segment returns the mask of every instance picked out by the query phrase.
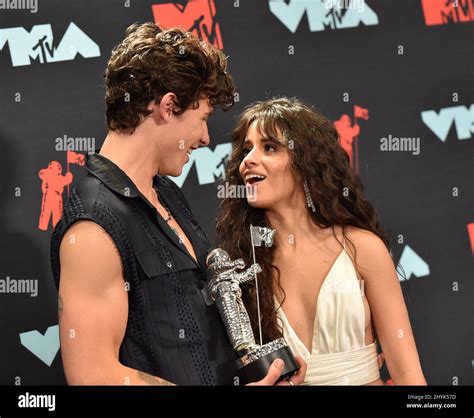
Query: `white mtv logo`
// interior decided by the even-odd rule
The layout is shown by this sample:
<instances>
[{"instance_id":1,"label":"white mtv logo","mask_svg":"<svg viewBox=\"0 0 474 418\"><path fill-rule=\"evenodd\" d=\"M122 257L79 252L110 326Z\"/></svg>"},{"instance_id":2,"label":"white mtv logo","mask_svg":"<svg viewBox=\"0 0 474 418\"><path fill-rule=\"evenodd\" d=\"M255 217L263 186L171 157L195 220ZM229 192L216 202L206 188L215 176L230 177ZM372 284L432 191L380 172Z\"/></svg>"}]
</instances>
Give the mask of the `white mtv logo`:
<instances>
[{"instance_id":1,"label":"white mtv logo","mask_svg":"<svg viewBox=\"0 0 474 418\"><path fill-rule=\"evenodd\" d=\"M361 23L365 25L377 25L379 22L377 14L362 0L291 0L288 2L284 0L269 0L269 7L271 12L293 33L295 33L305 13L307 14L309 26L311 32L322 31L329 27L333 29L353 28L359 26Z\"/></svg>"},{"instance_id":2,"label":"white mtv logo","mask_svg":"<svg viewBox=\"0 0 474 418\"><path fill-rule=\"evenodd\" d=\"M449 132L454 122L458 139L461 140L470 139L474 131L474 104L471 104L470 109L465 106L457 106L442 108L437 115L436 110L429 110L421 112L422 121L432 130L441 141L446 141Z\"/></svg>"},{"instance_id":3,"label":"white mtv logo","mask_svg":"<svg viewBox=\"0 0 474 418\"><path fill-rule=\"evenodd\" d=\"M226 159L230 155L232 147L232 143L224 143L216 146L214 152L207 147L198 149L193 152L190 157L190 160L183 168L182 174L177 177L169 177L181 188L186 179L193 164L195 163L196 167L198 180L200 185L214 183L216 179L224 175L225 163Z\"/></svg>"},{"instance_id":4,"label":"white mtv logo","mask_svg":"<svg viewBox=\"0 0 474 418\"><path fill-rule=\"evenodd\" d=\"M400 258L399 263L403 269L406 278L403 277L397 272L398 277L400 281L408 280L413 277L418 277L416 278L427 276L430 274L430 269L428 263L422 258L407 244L404 248Z\"/></svg>"},{"instance_id":5,"label":"white mtv logo","mask_svg":"<svg viewBox=\"0 0 474 418\"><path fill-rule=\"evenodd\" d=\"M100 49L98 45L75 24L71 21L61 41L57 47L53 47L53 37L51 25L49 24L36 25L28 33L23 27L19 27L4 29L0 29L0 51L5 45L8 41L13 66L22 66L31 64L31 59L38 60L42 63L46 63L73 60L78 53L85 58L97 57L100 56Z\"/></svg>"}]
</instances>

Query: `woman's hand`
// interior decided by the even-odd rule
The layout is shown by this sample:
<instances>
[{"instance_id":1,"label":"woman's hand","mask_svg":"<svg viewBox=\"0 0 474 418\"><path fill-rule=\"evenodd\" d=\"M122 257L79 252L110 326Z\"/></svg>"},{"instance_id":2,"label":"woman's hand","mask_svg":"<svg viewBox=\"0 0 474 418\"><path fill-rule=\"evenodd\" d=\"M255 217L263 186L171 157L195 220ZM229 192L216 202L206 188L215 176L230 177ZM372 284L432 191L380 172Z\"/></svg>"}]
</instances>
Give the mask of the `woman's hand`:
<instances>
[{"instance_id":1,"label":"woman's hand","mask_svg":"<svg viewBox=\"0 0 474 418\"><path fill-rule=\"evenodd\" d=\"M379 353L377 357L378 365L379 369L381 369L383 365L385 360L385 357L382 351L380 354Z\"/></svg>"}]
</instances>

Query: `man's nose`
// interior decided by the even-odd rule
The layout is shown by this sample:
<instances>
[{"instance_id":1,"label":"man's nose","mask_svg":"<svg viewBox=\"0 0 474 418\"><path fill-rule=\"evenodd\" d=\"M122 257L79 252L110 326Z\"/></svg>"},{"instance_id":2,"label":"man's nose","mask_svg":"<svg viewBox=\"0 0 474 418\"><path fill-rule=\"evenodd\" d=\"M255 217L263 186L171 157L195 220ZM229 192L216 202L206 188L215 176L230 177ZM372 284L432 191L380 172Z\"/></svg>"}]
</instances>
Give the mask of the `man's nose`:
<instances>
[{"instance_id":1,"label":"man's nose","mask_svg":"<svg viewBox=\"0 0 474 418\"><path fill-rule=\"evenodd\" d=\"M200 142L201 146L208 146L210 143L210 138L207 123L205 123L204 132L203 136Z\"/></svg>"}]
</instances>

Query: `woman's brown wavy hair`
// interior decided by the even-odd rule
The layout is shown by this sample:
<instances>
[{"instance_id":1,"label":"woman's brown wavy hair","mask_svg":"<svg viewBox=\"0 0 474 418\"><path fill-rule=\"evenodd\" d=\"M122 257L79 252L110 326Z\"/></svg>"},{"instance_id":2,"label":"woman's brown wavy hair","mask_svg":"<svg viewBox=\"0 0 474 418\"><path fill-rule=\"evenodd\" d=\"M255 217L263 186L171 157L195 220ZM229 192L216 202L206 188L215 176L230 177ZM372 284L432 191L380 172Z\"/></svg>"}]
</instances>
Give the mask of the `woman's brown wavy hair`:
<instances>
[{"instance_id":1,"label":"woman's brown wavy hair","mask_svg":"<svg viewBox=\"0 0 474 418\"><path fill-rule=\"evenodd\" d=\"M239 172L239 167L243 158L243 144L250 125L255 121L259 133L263 136L281 140L281 135L287 143L290 153L293 170L297 178L306 179L316 209L314 213L308 208L313 221L320 228L331 227L335 238L340 242L335 233L334 227L339 226L350 247L351 259L355 260L356 251L353 243L347 236L347 227L357 227L373 232L389 247L388 239L381 227L374 207L365 197L362 184L350 166L348 156L338 143L338 134L332 122L316 110L305 105L294 98L289 99L283 97L255 103L247 107L238 119L233 134L233 149L226 167L225 181L230 185L245 187ZM264 209L256 208L249 205L246 199L224 198L220 205L217 223L217 242L219 247L227 251L232 259L242 258L249 267L253 262L249 229L249 224L270 227ZM277 323L276 308L273 298L276 288L284 295L279 279L280 273L277 267L272 264L276 243L271 247L256 247L256 258L262 268L262 273L258 274L262 329L264 343L282 336L281 326ZM256 336L258 325L255 292L255 285L251 283L242 287L243 299L248 311Z\"/></svg>"}]
</instances>

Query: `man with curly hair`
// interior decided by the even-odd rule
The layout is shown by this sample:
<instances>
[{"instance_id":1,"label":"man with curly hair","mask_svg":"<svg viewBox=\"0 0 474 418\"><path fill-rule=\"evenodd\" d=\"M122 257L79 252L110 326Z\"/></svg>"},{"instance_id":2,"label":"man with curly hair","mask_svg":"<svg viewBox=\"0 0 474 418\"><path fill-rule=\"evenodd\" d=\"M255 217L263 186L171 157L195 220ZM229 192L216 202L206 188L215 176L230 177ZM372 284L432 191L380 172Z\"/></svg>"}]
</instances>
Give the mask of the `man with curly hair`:
<instances>
[{"instance_id":1,"label":"man with curly hair","mask_svg":"<svg viewBox=\"0 0 474 418\"><path fill-rule=\"evenodd\" d=\"M207 122L215 107L230 108L234 102L235 85L226 70L227 60L222 52L181 29L163 30L153 22L129 26L125 38L113 51L105 72L107 125L109 130L99 153L91 155L87 161L87 175L73 191L52 236L51 257L54 279L59 291L59 318L62 360L68 384L113 385L194 385L239 384L235 368L236 355L231 346L215 306L207 303L203 290L206 284L206 255L212 247L205 233L196 221L182 192L166 175L178 176L193 150L210 144ZM274 384L280 376L282 366L278 360L270 367L268 374L259 384ZM295 384L302 382L301 373L292 378Z\"/></svg>"}]
</instances>

